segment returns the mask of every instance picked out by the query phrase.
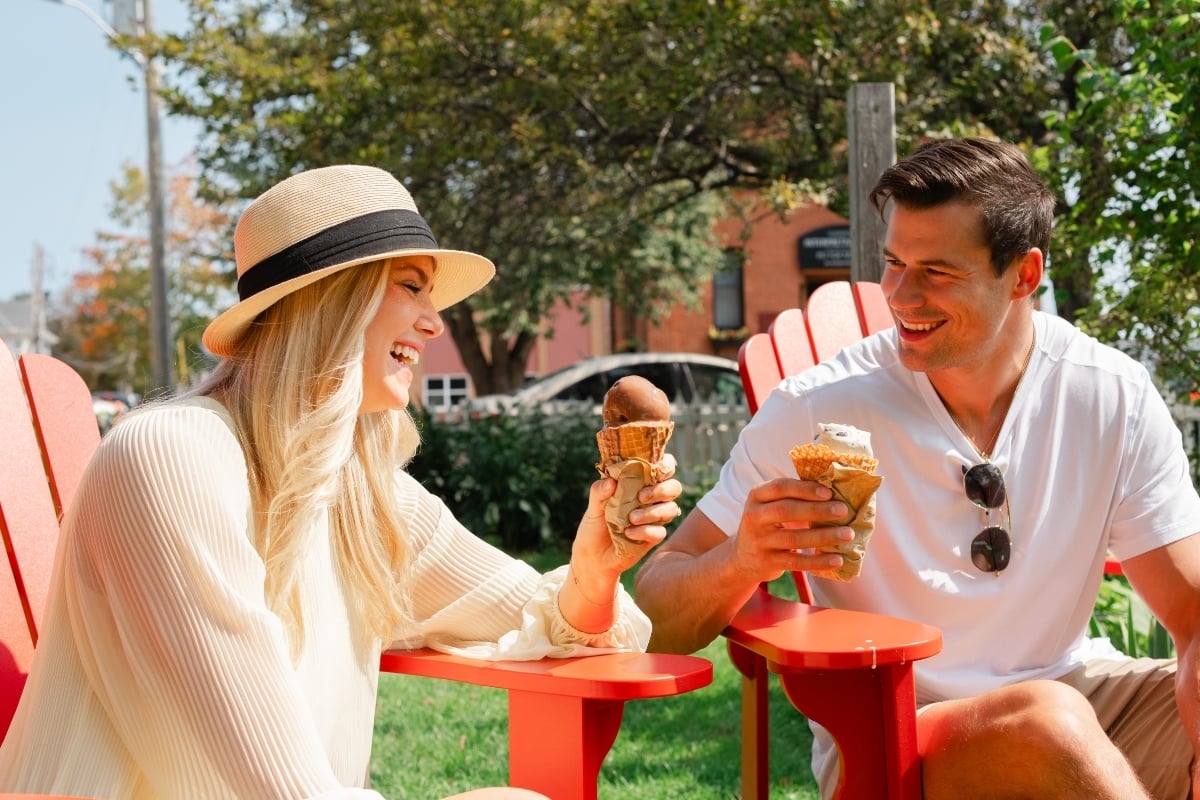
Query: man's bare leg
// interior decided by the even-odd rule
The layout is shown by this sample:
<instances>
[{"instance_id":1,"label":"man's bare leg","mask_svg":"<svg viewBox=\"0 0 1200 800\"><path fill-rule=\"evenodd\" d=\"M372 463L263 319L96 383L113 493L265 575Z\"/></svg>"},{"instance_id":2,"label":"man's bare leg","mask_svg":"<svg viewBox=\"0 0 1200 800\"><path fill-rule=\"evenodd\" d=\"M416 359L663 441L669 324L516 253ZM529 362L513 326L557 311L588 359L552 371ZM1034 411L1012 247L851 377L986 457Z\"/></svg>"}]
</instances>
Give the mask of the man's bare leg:
<instances>
[{"instance_id":1,"label":"man's bare leg","mask_svg":"<svg viewBox=\"0 0 1200 800\"><path fill-rule=\"evenodd\" d=\"M925 800L1047 798L1090 800L1149 800L1149 796L1129 763L1101 728L1090 704L1074 689L1054 681L1030 681L961 700L947 701L927 707L917 718Z\"/></svg>"}]
</instances>

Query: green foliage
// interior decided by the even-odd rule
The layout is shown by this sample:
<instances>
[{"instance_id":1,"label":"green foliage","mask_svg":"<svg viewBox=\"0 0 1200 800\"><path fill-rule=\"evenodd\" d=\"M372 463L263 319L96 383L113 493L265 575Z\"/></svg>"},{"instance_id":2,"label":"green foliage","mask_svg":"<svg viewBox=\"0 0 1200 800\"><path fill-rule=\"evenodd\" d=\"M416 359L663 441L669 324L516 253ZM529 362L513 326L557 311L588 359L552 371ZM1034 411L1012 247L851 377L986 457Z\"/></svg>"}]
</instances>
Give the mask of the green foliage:
<instances>
[{"instance_id":1,"label":"green foliage","mask_svg":"<svg viewBox=\"0 0 1200 800\"><path fill-rule=\"evenodd\" d=\"M452 422L436 422L428 413L417 416L422 432L422 447L409 466L409 472L446 503L464 525L478 535L511 553L558 547L572 541L586 505L589 485L599 477L594 465L597 459L595 432L598 424L591 414L509 414Z\"/></svg>"},{"instance_id":2,"label":"green foliage","mask_svg":"<svg viewBox=\"0 0 1200 800\"><path fill-rule=\"evenodd\" d=\"M496 260L500 276L484 292L447 311L448 325L479 392L505 391L518 383L539 326L549 309L581 285L652 321L677 302L694 302L720 257L712 241L713 215L732 189L750 189L787 207L819 192L847 211L847 93L856 82L889 81L896 87L899 152L931 132L992 133L1017 141L1041 140L1044 124L1028 110L1061 106L1048 66L1030 39L1031 20L1070 3L1015 4L990 0L895 0L889 3L701 2L658 3L641 0L513 0L503 3L429 3L424 0L336 3L325 0L189 0L191 30L152 44L167 62L167 108L202 121L206 135L198 155L208 185L251 197L293 170L337 162L368 162L388 169L408 183L444 246L477 250Z\"/></svg>"},{"instance_id":3,"label":"green foliage","mask_svg":"<svg viewBox=\"0 0 1200 800\"><path fill-rule=\"evenodd\" d=\"M1166 631L1152 615L1141 599L1133 591L1127 580L1120 576L1106 576L1101 585L1090 625L1091 636L1107 637L1118 650L1134 657L1145 656L1159 658L1166 658L1175 656L1173 643Z\"/></svg>"},{"instance_id":4,"label":"green foliage","mask_svg":"<svg viewBox=\"0 0 1200 800\"><path fill-rule=\"evenodd\" d=\"M338 162L368 162L388 169L408 183L445 246L477 250L496 260L500 276L485 291L446 311L448 325L478 392L506 391L519 384L538 330L550 309L581 287L653 322L675 303L693 303L718 260L711 222L738 191L747 190L784 209L818 194L847 213L847 94L856 83L887 82L894 86L897 153L932 135L990 134L1025 145L1062 200L1050 267L1060 314L1149 361L1154 360L1164 384L1181 393L1200 386L1192 345L1200 331L1200 284L1193 234L1200 226L1200 89L1200 11L1195 0L1027 0L893 0L887 3L705 2L656 3L645 0L513 0L501 4L303 0L188 0L191 30L146 44L166 62L169 111L199 119L206 133L198 155L206 186L249 198L296 169Z\"/></svg>"},{"instance_id":5,"label":"green foliage","mask_svg":"<svg viewBox=\"0 0 1200 800\"><path fill-rule=\"evenodd\" d=\"M149 321L149 242L144 235L131 232L148 230L148 188L141 169L126 164L120 179L111 183L112 203L109 214L120 230L113 232L98 232L95 246L84 251L94 267L78 272L51 311L50 327L58 336L54 354L72 364L92 389L114 389L146 395L151 376ZM169 354L178 384L187 386L194 374L211 367L211 357L203 353L199 342L206 324L229 299L224 267L231 259L229 238L230 212L222 206L195 202L193 176L183 175L170 179L168 236L165 249L170 327L176 350Z\"/></svg>"},{"instance_id":6,"label":"green foliage","mask_svg":"<svg viewBox=\"0 0 1200 800\"><path fill-rule=\"evenodd\" d=\"M1065 243L1054 251L1053 276L1060 285L1075 286L1088 282L1094 290L1080 310L1082 327L1155 366L1161 383L1180 395L1200 388L1200 368L1194 353L1200 330L1200 282L1195 238L1200 222L1200 94L1195 77L1200 73L1200 5L1194 0L1114 0L1106 4L1113 29L1122 33L1108 51L1096 40L1082 40L1050 24L1043 31L1043 41L1059 68L1077 87L1075 103L1066 109L1048 111L1045 118L1056 138L1044 155L1070 205L1058 225L1058 239Z\"/></svg>"},{"instance_id":7,"label":"green foliage","mask_svg":"<svg viewBox=\"0 0 1200 800\"><path fill-rule=\"evenodd\" d=\"M594 466L598 458L595 433L601 422L592 409L580 403L578 408L549 412L531 410L473 419L442 421L425 412L415 412L422 434L422 445L407 470L429 490L440 497L469 530L509 552L567 553L586 505L589 486L600 476ZM712 464L698 468L699 480L686 485L678 503L686 515L715 481L720 464Z\"/></svg>"}]
</instances>

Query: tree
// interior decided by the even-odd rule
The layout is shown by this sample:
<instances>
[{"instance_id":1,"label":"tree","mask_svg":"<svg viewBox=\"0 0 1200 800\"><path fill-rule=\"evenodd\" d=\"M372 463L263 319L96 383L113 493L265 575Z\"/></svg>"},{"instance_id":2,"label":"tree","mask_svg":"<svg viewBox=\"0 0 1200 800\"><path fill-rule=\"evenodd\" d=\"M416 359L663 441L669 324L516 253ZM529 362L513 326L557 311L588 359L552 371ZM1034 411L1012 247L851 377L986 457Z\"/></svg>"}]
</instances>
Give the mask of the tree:
<instances>
[{"instance_id":1,"label":"tree","mask_svg":"<svg viewBox=\"0 0 1200 800\"><path fill-rule=\"evenodd\" d=\"M890 81L896 89L898 152L908 152L922 136L971 133L997 136L1033 149L1066 147L1085 152L1095 142L1057 141L1042 112L1068 114L1080 104L1079 67L1052 58L1038 39L1047 22L1103 65L1121 65L1132 56L1129 1L906 0L799 3L789 0L515 0L503 3L438 3L425 0L190 0L191 31L153 43L175 70L166 100L171 111L200 119L207 133L199 155L207 187L251 197L293 170L351 160L387 168L407 182L445 245L480 251L497 261L500 277L485 291L448 312L449 327L479 392L502 391L519 382L539 322L553 303L581 285L651 319L672 302L689 302L720 260L709 234L711 217L732 189L753 189L787 207L819 195L847 213L846 94L857 82ZM1062 247L1061 309L1072 320L1092 306L1096 276L1069 267L1068 253L1089 249L1088 230L1071 226ZM656 236L667 236L676 247L654 245Z\"/></svg>"},{"instance_id":2,"label":"tree","mask_svg":"<svg viewBox=\"0 0 1200 800\"><path fill-rule=\"evenodd\" d=\"M1197 263L1196 235L1200 228L1200 91L1195 80L1200 71L1200 5L1194 0L1124 0L1110 5L1124 44L1117 59L1048 25L1043 35L1060 68L1077 85L1076 102L1063 112L1048 115L1060 145L1042 154L1073 201L1059 223L1060 238L1070 245L1054 254L1054 274L1076 284L1083 275L1097 289L1080 317L1085 327L1156 367L1161 382L1181 396L1200 389L1197 347L1200 340L1200 268Z\"/></svg>"},{"instance_id":3,"label":"tree","mask_svg":"<svg viewBox=\"0 0 1200 800\"><path fill-rule=\"evenodd\" d=\"M971 4L909 1L889 3L691 2L521 0L501 4L439 3L417 0L374 2L190 0L192 31L157 43L177 76L166 100L172 111L202 119L208 135L199 155L210 189L227 180L241 197L254 195L295 169L354 160L381 165L406 180L446 246L478 250L497 260L500 276L484 293L448 312L450 330L479 391L505 390L519 382L539 323L550 305L581 284L650 319L672 303L689 300L721 261L709 233L721 190L747 186L794 199L822 190L845 209L845 96L855 80L897 80L906 143L934 129L992 130L1028 139L1028 104L1048 105L1044 82L1030 75L1041 67L1022 33L1027 23L1004 1Z\"/></svg>"},{"instance_id":4,"label":"tree","mask_svg":"<svg viewBox=\"0 0 1200 800\"><path fill-rule=\"evenodd\" d=\"M145 394L150 378L148 322L149 270L149 242L143 234L97 232L97 244L86 251L96 269L77 273L64 293L50 326L60 338L55 354L72 364L93 389L114 389ZM231 216L224 208L194 200L196 177L181 173L171 178L168 190L169 214L167 256L171 328L175 336L181 383L185 383L211 366L211 358L201 350L199 340L206 322L230 300L224 266L231 258L229 251ZM144 173L137 167L125 164L120 178L109 185L113 196L110 215L123 230L147 231L148 193Z\"/></svg>"}]
</instances>

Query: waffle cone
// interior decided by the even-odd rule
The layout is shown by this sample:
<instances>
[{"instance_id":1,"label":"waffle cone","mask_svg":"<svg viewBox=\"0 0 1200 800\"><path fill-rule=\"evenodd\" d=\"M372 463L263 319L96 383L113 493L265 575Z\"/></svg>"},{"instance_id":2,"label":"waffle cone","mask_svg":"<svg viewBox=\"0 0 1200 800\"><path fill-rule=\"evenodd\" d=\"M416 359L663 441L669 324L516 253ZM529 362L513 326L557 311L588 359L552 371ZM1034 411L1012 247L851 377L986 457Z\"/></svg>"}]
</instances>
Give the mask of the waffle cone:
<instances>
[{"instance_id":1,"label":"waffle cone","mask_svg":"<svg viewBox=\"0 0 1200 800\"><path fill-rule=\"evenodd\" d=\"M867 455L855 453L840 453L825 444L807 443L793 448L789 453L798 477L808 480L815 480L828 471L835 462L847 467L863 470L867 472L874 472L878 465L877 459Z\"/></svg>"},{"instance_id":2,"label":"waffle cone","mask_svg":"<svg viewBox=\"0 0 1200 800\"><path fill-rule=\"evenodd\" d=\"M822 548L821 552L839 554L843 560L842 565L835 569L809 571L809 576L847 581L860 574L868 543L874 531L875 511L875 493L883 479L874 472L879 462L867 454L839 452L824 444L808 443L792 448L789 453L798 477L818 482L832 490L835 499L843 502L849 510L844 518L816 526L849 526L856 536L851 542L833 547Z\"/></svg>"},{"instance_id":3,"label":"waffle cone","mask_svg":"<svg viewBox=\"0 0 1200 800\"><path fill-rule=\"evenodd\" d=\"M673 431L673 421L638 421L615 426L606 426L598 431L596 436L600 459L596 466L601 475L615 479L618 487L605 506L605 519L616 551L623 556L633 549L644 545L625 536L629 513L640 506L637 495L643 487L660 480L661 463L666 451L666 445Z\"/></svg>"},{"instance_id":4,"label":"waffle cone","mask_svg":"<svg viewBox=\"0 0 1200 800\"><path fill-rule=\"evenodd\" d=\"M643 421L629 423L612 427L607 426L599 430L596 435L601 464L631 459L636 459L655 465L662 461L666 451L666 445L673 431L674 421Z\"/></svg>"}]
</instances>

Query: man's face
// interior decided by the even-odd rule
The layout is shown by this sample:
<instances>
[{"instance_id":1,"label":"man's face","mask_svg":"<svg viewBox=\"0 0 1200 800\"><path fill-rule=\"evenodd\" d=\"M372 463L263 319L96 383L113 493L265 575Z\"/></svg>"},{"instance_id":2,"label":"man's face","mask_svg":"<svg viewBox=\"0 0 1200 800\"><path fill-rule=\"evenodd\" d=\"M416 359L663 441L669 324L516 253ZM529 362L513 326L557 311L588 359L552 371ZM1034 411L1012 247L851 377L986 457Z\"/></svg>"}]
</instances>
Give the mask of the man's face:
<instances>
[{"instance_id":1,"label":"man's face","mask_svg":"<svg viewBox=\"0 0 1200 800\"><path fill-rule=\"evenodd\" d=\"M984 238L980 209L954 202L925 210L894 205L887 226L884 251L885 270L880 283L897 324L901 362L910 370L930 372L951 369L981 369L1011 346L1004 328L1011 306L1015 269L996 278Z\"/></svg>"}]
</instances>

